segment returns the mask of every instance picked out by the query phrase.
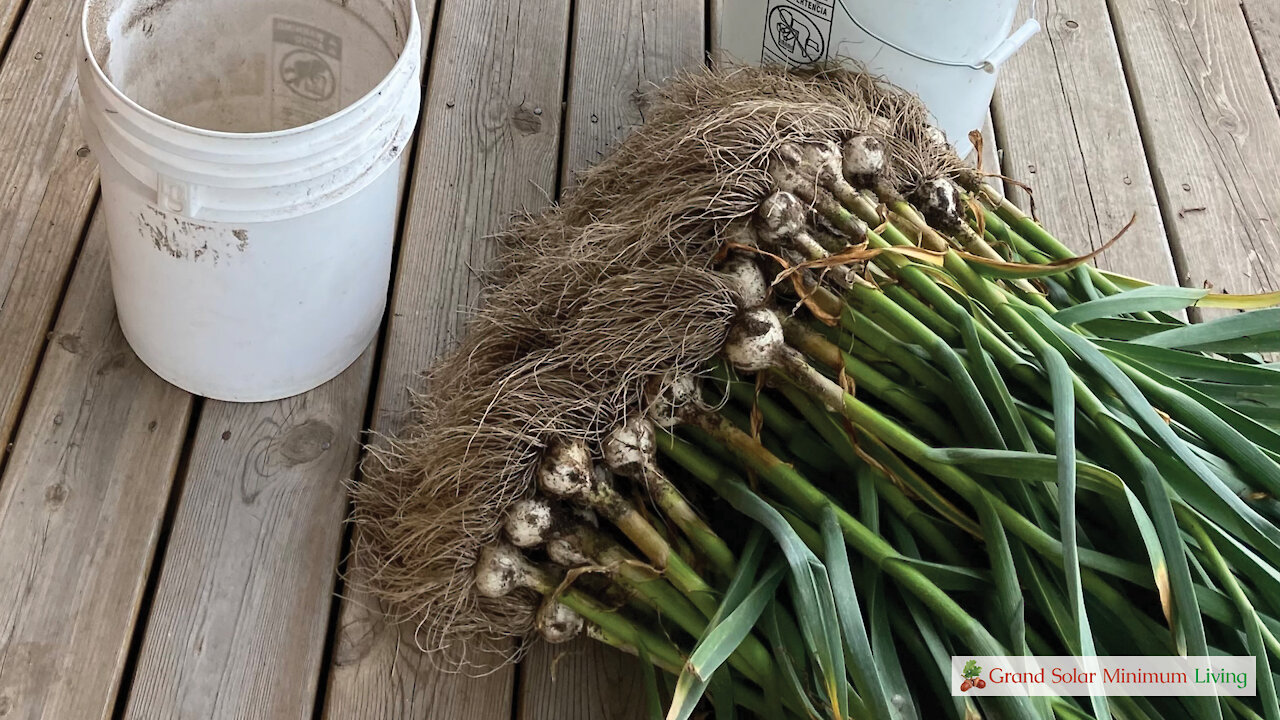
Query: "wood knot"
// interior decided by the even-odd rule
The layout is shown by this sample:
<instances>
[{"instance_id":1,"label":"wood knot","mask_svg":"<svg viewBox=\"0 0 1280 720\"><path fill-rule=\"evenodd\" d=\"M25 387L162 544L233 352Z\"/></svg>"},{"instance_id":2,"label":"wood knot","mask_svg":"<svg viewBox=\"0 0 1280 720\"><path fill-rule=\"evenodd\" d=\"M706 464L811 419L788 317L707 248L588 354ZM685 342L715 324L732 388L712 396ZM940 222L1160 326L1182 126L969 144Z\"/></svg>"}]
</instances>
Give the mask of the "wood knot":
<instances>
[{"instance_id":1,"label":"wood knot","mask_svg":"<svg viewBox=\"0 0 1280 720\"><path fill-rule=\"evenodd\" d=\"M46 503L50 509L57 509L63 505L69 493L64 483L56 483L47 487L45 494Z\"/></svg>"},{"instance_id":2,"label":"wood knot","mask_svg":"<svg viewBox=\"0 0 1280 720\"><path fill-rule=\"evenodd\" d=\"M97 376L104 376L116 370L122 369L128 365L128 356L123 353L115 353L106 359L96 371Z\"/></svg>"},{"instance_id":3,"label":"wood knot","mask_svg":"<svg viewBox=\"0 0 1280 720\"><path fill-rule=\"evenodd\" d=\"M82 348L82 342L80 337L76 334L64 333L58 336L57 341L58 345L71 354L78 354Z\"/></svg>"},{"instance_id":4,"label":"wood knot","mask_svg":"<svg viewBox=\"0 0 1280 720\"><path fill-rule=\"evenodd\" d=\"M311 462L318 458L331 447L335 434L333 428L323 421L309 420L287 432L280 447L280 453L287 465L291 466Z\"/></svg>"},{"instance_id":5,"label":"wood knot","mask_svg":"<svg viewBox=\"0 0 1280 720\"><path fill-rule=\"evenodd\" d=\"M367 608L353 606L352 618L347 620L340 629L333 660L334 666L343 667L357 664L369 655L384 628L380 615Z\"/></svg>"},{"instance_id":6,"label":"wood knot","mask_svg":"<svg viewBox=\"0 0 1280 720\"><path fill-rule=\"evenodd\" d=\"M511 118L511 124L519 131L524 134L532 134L536 133L541 129L542 121L537 111L522 105L516 108L513 112Z\"/></svg>"}]
</instances>

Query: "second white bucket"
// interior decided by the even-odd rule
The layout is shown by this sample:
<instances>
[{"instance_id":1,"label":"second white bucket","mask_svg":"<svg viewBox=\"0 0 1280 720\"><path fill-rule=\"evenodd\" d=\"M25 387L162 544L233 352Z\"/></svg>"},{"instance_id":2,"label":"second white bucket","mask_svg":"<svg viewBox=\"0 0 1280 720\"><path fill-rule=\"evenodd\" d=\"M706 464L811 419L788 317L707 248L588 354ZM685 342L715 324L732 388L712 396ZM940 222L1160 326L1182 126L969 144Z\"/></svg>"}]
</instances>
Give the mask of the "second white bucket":
<instances>
[{"instance_id":1,"label":"second white bucket","mask_svg":"<svg viewBox=\"0 0 1280 720\"><path fill-rule=\"evenodd\" d=\"M719 54L728 60L751 64L779 64L798 67L846 57L860 63L870 71L919 96L934 116L937 124L962 156L972 149L967 133L982 126L994 92L998 68L1039 30L1033 1L1030 19L1013 31L1019 0L722 0L721 24L717 34Z\"/></svg>"},{"instance_id":2,"label":"second white bucket","mask_svg":"<svg viewBox=\"0 0 1280 720\"><path fill-rule=\"evenodd\" d=\"M399 161L417 122L421 88L421 35L414 0L86 0L82 30L84 56L79 75L83 123L89 146L100 163L113 286L122 331L139 357L160 376L185 390L214 399L246 402L276 399L304 392L336 376L360 356L377 333L385 307L397 221Z\"/></svg>"}]
</instances>

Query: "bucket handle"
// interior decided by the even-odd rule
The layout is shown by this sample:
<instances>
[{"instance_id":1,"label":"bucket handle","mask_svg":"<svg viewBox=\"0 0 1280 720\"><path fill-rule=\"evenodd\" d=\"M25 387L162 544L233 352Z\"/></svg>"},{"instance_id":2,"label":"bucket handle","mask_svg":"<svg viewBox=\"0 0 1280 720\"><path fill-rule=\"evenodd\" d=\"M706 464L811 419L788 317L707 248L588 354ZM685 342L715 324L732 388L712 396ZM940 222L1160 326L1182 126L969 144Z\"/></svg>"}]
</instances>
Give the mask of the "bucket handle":
<instances>
[{"instance_id":1,"label":"bucket handle","mask_svg":"<svg viewBox=\"0 0 1280 720\"><path fill-rule=\"evenodd\" d=\"M838 3L851 22L860 30L878 42L902 53L923 61L938 65L952 67L965 67L993 73L1028 41L1040 31L1041 25L1036 18L1039 0L1033 0L1029 19L998 46L985 58L976 62L964 61L950 61L927 56L899 45L888 39L881 36L858 20L848 9L843 1Z\"/></svg>"},{"instance_id":2,"label":"bucket handle","mask_svg":"<svg viewBox=\"0 0 1280 720\"><path fill-rule=\"evenodd\" d=\"M198 188L188 183L174 179L160 172L157 176L157 206L166 211L185 215L189 217L195 217L202 208L199 197Z\"/></svg>"}]
</instances>

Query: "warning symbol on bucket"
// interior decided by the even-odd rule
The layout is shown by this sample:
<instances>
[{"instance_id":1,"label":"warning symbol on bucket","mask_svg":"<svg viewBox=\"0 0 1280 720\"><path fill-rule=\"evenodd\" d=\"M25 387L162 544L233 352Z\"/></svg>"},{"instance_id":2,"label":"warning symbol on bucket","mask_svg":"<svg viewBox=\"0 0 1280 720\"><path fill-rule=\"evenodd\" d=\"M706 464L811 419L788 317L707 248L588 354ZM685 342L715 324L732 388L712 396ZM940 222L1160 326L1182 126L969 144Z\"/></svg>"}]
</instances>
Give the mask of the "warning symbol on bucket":
<instances>
[{"instance_id":1,"label":"warning symbol on bucket","mask_svg":"<svg viewBox=\"0 0 1280 720\"><path fill-rule=\"evenodd\" d=\"M314 101L322 101L331 97L335 90L336 80L332 69L323 57L309 50L299 49L286 53L281 61L279 70L280 76L287 87L301 97Z\"/></svg>"},{"instance_id":2,"label":"warning symbol on bucket","mask_svg":"<svg viewBox=\"0 0 1280 720\"><path fill-rule=\"evenodd\" d=\"M803 66L826 59L834 11L834 4L825 0L772 0L767 4L762 59L762 63L783 64L794 66Z\"/></svg>"},{"instance_id":3,"label":"warning symbol on bucket","mask_svg":"<svg viewBox=\"0 0 1280 720\"><path fill-rule=\"evenodd\" d=\"M341 109L340 89L341 85L342 38L325 30L293 20L276 17L273 22L273 43L275 66L273 78L273 124L278 128L299 126L318 120Z\"/></svg>"}]
</instances>

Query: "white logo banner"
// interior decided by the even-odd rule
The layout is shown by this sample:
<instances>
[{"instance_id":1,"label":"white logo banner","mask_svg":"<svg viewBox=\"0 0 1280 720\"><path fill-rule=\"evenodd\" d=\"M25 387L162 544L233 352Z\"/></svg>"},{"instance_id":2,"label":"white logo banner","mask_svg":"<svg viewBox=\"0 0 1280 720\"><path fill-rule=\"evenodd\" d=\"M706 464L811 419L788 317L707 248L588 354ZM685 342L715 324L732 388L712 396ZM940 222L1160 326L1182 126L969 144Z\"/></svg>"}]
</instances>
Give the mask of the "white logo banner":
<instances>
[{"instance_id":1,"label":"white logo banner","mask_svg":"<svg viewBox=\"0 0 1280 720\"><path fill-rule=\"evenodd\" d=\"M988 656L952 656L951 661L951 690L953 695L1046 696L1255 696L1257 664L1253 656L1182 657L1178 656L1030 656L1009 657Z\"/></svg>"}]
</instances>

